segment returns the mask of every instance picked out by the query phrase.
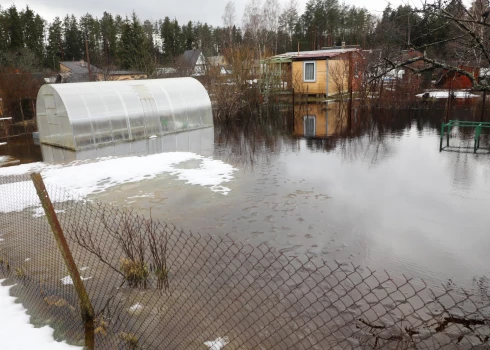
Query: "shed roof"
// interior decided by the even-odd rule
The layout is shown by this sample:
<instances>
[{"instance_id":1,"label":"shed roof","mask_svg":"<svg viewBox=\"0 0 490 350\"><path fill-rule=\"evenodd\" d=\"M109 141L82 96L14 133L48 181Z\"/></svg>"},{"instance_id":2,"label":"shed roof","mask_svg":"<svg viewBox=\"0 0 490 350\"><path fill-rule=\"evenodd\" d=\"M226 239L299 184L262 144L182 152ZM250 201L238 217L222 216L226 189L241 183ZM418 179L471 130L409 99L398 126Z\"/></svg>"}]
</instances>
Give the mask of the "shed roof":
<instances>
[{"instance_id":1,"label":"shed roof","mask_svg":"<svg viewBox=\"0 0 490 350\"><path fill-rule=\"evenodd\" d=\"M296 60L313 59L330 58L338 56L347 52L356 52L361 50L358 48L331 48L327 49L309 51L289 52L282 54L270 57L269 60L280 61L282 60L283 62L288 59Z\"/></svg>"},{"instance_id":2,"label":"shed roof","mask_svg":"<svg viewBox=\"0 0 490 350\"><path fill-rule=\"evenodd\" d=\"M195 50L186 50L183 55L183 57L186 63L189 64L190 67L194 67L196 64L202 52L202 51L197 49Z\"/></svg>"},{"instance_id":3,"label":"shed roof","mask_svg":"<svg viewBox=\"0 0 490 350\"><path fill-rule=\"evenodd\" d=\"M74 74L88 74L88 65L86 61L81 60L79 61L63 61L59 62L66 67ZM92 73L99 71L99 68L91 64L90 66L91 68Z\"/></svg>"}]
</instances>

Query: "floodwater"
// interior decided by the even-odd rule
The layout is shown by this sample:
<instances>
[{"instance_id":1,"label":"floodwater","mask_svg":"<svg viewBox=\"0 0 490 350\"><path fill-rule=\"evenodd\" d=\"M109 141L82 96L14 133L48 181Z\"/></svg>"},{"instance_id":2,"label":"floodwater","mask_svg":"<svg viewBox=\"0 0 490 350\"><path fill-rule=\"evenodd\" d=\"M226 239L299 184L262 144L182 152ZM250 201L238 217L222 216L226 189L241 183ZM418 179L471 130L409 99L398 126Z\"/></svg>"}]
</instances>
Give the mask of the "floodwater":
<instances>
[{"instance_id":1,"label":"floodwater","mask_svg":"<svg viewBox=\"0 0 490 350\"><path fill-rule=\"evenodd\" d=\"M294 112L288 107L276 107L262 113L230 124L221 123L215 126L213 144L202 147L208 154L236 166L235 179L225 185L232 190L226 195L212 192L207 188L185 184L169 175L163 175L151 180L118 186L96 196L99 200L117 205L132 207L135 211L201 234L228 235L234 240L256 244L265 243L289 255L313 254L330 261L349 262L376 270L385 270L392 274L422 278L432 285L453 283L463 286L471 284L473 278L488 277L490 237L490 158L488 136L483 134L480 151L473 155L473 130L452 130L449 148L439 151L439 129L445 114L444 109L428 109L364 112L356 108L349 117L339 104L311 104L295 107ZM463 106L453 111L452 119L473 119L476 112ZM192 162L181 166L196 167Z\"/></svg>"}]
</instances>

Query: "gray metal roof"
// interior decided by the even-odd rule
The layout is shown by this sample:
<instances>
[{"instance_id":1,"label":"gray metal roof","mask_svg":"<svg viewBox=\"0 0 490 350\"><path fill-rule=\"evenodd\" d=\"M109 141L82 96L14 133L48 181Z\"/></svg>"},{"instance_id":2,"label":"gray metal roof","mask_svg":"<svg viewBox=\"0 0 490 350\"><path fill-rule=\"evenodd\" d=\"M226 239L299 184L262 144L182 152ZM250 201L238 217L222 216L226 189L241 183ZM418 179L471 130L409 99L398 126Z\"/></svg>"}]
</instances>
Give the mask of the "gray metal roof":
<instances>
[{"instance_id":1,"label":"gray metal roof","mask_svg":"<svg viewBox=\"0 0 490 350\"><path fill-rule=\"evenodd\" d=\"M183 55L186 65L187 63L191 68L195 67L196 64L202 51L197 49L195 50L186 50Z\"/></svg>"},{"instance_id":2,"label":"gray metal roof","mask_svg":"<svg viewBox=\"0 0 490 350\"><path fill-rule=\"evenodd\" d=\"M66 67L70 70L72 74L88 74L88 63L82 60L80 61L63 61L59 62ZM100 70L95 66L90 64L92 73L96 73Z\"/></svg>"}]
</instances>

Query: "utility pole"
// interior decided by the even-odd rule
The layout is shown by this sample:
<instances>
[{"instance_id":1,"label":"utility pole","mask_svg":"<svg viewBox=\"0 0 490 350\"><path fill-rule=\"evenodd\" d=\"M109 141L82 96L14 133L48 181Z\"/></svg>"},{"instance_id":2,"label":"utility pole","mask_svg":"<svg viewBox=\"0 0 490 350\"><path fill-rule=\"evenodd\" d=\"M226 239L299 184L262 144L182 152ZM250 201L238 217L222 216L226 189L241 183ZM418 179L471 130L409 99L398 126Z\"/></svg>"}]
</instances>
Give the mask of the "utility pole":
<instances>
[{"instance_id":1,"label":"utility pole","mask_svg":"<svg viewBox=\"0 0 490 350\"><path fill-rule=\"evenodd\" d=\"M61 56L62 61L64 61L64 54L63 45L61 39L61 35L62 34L58 33L58 39L60 48Z\"/></svg>"},{"instance_id":2,"label":"utility pole","mask_svg":"<svg viewBox=\"0 0 490 350\"><path fill-rule=\"evenodd\" d=\"M410 18L410 13L409 11L407 18L407 45L409 49L410 47L410 37L411 33Z\"/></svg>"},{"instance_id":3,"label":"utility pole","mask_svg":"<svg viewBox=\"0 0 490 350\"><path fill-rule=\"evenodd\" d=\"M92 79L91 69L90 60L88 43L88 39L85 39L86 55L87 62L88 68L89 81L93 80Z\"/></svg>"}]
</instances>

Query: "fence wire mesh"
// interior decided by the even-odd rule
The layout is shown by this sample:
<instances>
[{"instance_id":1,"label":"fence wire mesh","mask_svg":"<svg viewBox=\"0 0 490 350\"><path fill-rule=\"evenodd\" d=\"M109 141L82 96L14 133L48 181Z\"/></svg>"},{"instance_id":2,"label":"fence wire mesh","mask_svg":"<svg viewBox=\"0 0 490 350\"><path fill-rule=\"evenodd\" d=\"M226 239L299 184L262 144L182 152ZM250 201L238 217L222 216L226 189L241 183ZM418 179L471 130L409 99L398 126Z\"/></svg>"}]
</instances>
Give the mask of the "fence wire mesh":
<instances>
[{"instance_id":1,"label":"fence wire mesh","mask_svg":"<svg viewBox=\"0 0 490 350\"><path fill-rule=\"evenodd\" d=\"M309 256L290 257L280 253L265 244L254 247L234 241L227 237L203 236L135 214L128 210L82 199L63 189L46 184L62 227L95 310L95 331L96 349L214 349L281 349L467 349L488 347L490 334L490 300L485 281L480 281L474 290L465 290L449 285L439 288L430 288L421 280L390 276L387 272L377 272L361 267ZM8 278L4 283L15 284L11 291L29 311L33 323L38 325L50 324L55 330L55 337L82 346L84 341L84 329L77 296L29 176L0 177L0 274Z\"/></svg>"}]
</instances>

